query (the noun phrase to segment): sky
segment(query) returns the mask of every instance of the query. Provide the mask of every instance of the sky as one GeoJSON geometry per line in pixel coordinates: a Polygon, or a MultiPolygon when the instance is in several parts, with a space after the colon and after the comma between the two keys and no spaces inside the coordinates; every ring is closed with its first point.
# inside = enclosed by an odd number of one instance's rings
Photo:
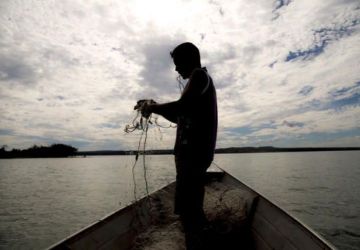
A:
{"type": "MultiPolygon", "coordinates": [[[[34,145],[69,144],[81,150],[123,150],[136,148],[140,137],[140,132],[125,134],[124,129],[135,116],[134,106],[139,99],[153,99],[159,103],[177,100],[180,95],[176,79],[177,75],[169,52],[180,43],[190,41],[200,48],[202,65],[206,66],[213,79],[217,90],[219,113],[218,148],[240,146],[315,147],[360,146],[360,2],[356,0],[263,0],[249,1],[157,0],[147,1],[103,0],[99,1],[79,0],[48,1],[40,0],[0,0],[0,146],[5,144],[9,148],[26,148],[34,145]]],[[[148,148],[160,149],[173,148],[176,129],[149,127],[148,148]]],[[[159,116],[159,123],[167,127],[169,122],[159,116]]]]}

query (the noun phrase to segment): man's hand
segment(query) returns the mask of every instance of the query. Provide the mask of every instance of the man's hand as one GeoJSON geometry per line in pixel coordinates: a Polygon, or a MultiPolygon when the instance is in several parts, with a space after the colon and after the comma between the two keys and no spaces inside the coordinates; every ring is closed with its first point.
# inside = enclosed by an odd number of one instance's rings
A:
{"type": "Polygon", "coordinates": [[[153,113],[153,109],[156,104],[155,102],[151,103],[145,103],[145,104],[142,109],[141,112],[142,116],[146,118],[149,118],[152,113],[153,113]]]}
{"type": "Polygon", "coordinates": [[[134,108],[136,110],[140,111],[143,117],[148,118],[149,118],[152,112],[153,112],[153,108],[156,104],[156,102],[155,101],[151,99],[152,100],[139,100],[134,108]]]}

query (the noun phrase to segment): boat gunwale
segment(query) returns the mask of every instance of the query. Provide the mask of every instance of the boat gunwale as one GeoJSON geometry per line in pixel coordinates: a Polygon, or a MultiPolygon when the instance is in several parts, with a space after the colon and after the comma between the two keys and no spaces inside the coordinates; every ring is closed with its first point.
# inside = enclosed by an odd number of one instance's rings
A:
{"type": "MultiPolygon", "coordinates": [[[[216,166],[219,171],[212,171],[207,173],[214,173],[216,174],[223,173],[223,177],[227,176],[250,192],[254,194],[258,199],[262,199],[281,213],[293,223],[307,233],[314,236],[319,241],[330,249],[338,249],[322,236],[311,228],[308,225],[298,218],[282,208],[275,202],[271,201],[259,192],[254,190],[252,187],[245,182],[241,181],[230,173],[224,170],[220,167],[216,166]]],[[[131,203],[119,209],[109,213],[98,220],[81,229],[80,229],[63,239],[53,244],[47,248],[47,250],[56,249],[69,241],[75,241],[83,236],[87,235],[96,230],[104,224],[116,217],[129,211],[130,211],[143,202],[147,197],[146,193],[144,196],[134,202],[131,203]]],[[[165,188],[175,184],[175,180],[171,182],[162,186],[150,194],[148,195],[152,195],[161,190],[165,188]]],[[[252,209],[256,209],[255,205],[252,209]]]]}
{"type": "MultiPolygon", "coordinates": [[[[222,169],[221,167],[217,166],[220,170],[224,171],[226,174],[239,183],[249,191],[252,192],[257,195],[258,199],[262,199],[286,216],[286,217],[291,219],[293,223],[298,224],[299,226],[303,228],[311,234],[318,238],[323,243],[328,247],[331,249],[336,250],[337,248],[331,243],[321,235],[309,226],[296,216],[285,210],[280,206],[276,203],[278,202],[271,201],[265,196],[261,193],[252,188],[252,187],[245,182],[240,180],[230,173],[222,169]]],[[[252,209],[256,209],[256,205],[255,207],[252,209]]]]}
{"type": "MultiPolygon", "coordinates": [[[[142,197],[134,201],[129,201],[131,202],[127,204],[120,208],[105,215],[99,219],[78,230],[66,237],[61,240],[60,240],[46,248],[46,250],[56,249],[62,245],[62,244],[66,244],[66,242],[71,240],[71,241],[75,240],[80,237],[81,239],[81,236],[89,234],[94,231],[102,225],[107,222],[120,215],[129,211],[129,212],[144,201],[149,196],[145,194],[142,197]]],[[[165,188],[175,184],[175,180],[171,182],[162,186],[153,192],[148,195],[150,196],[159,191],[165,189],[165,188]]]]}

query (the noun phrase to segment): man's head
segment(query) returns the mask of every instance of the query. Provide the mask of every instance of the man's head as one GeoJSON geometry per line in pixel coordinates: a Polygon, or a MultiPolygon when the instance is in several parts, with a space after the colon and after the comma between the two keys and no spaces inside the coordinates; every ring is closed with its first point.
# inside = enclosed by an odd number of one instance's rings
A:
{"type": "Polygon", "coordinates": [[[188,42],[178,45],[170,54],[173,59],[175,66],[176,66],[175,70],[185,79],[189,78],[192,72],[195,68],[201,67],[200,54],[199,49],[193,44],[188,42]]]}

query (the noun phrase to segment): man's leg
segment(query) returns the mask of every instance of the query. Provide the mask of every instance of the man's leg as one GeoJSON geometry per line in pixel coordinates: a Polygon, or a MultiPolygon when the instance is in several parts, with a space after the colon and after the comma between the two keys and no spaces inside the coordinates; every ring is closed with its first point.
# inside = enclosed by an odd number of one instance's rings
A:
{"type": "Polygon", "coordinates": [[[185,232],[187,245],[187,249],[201,249],[202,247],[201,236],[202,230],[207,221],[203,209],[205,177],[206,170],[210,164],[197,161],[176,161],[177,172],[175,202],[175,213],[179,214],[185,232]]]}

